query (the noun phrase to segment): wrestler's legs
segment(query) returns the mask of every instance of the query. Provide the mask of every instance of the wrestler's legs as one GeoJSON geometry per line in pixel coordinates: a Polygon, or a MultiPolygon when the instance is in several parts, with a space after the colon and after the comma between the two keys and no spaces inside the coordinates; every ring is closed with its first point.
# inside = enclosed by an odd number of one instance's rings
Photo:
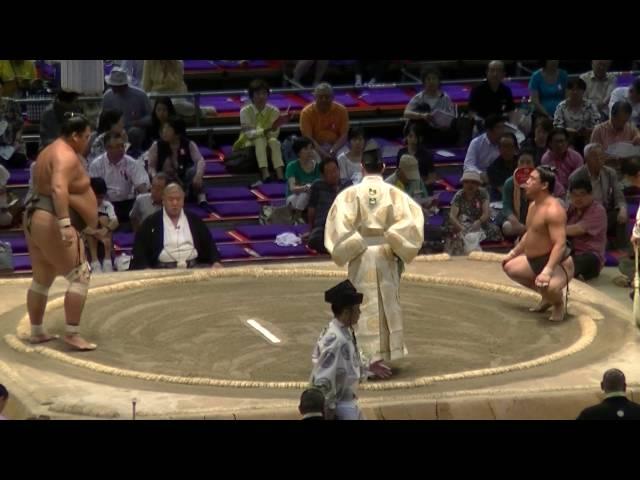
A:
{"type": "Polygon", "coordinates": [[[565,308],[564,289],[573,277],[574,273],[574,267],[573,260],[570,256],[559,266],[554,269],[549,285],[544,291],[544,295],[553,308],[552,314],[549,320],[556,321],[560,321],[564,319],[565,308]]]}
{"type": "Polygon", "coordinates": [[[49,263],[54,266],[56,273],[65,277],[69,282],[69,286],[65,295],[64,305],[66,324],[66,333],[64,339],[71,346],[79,350],[88,350],[95,349],[95,345],[84,340],[78,334],[78,329],[88,289],[90,273],[86,260],[83,242],[79,236],[75,237],[70,245],[64,245],[55,216],[43,211],[36,211],[33,215],[31,225],[32,238],[35,244],[49,263]]]}
{"type": "Polygon", "coordinates": [[[539,293],[542,297],[540,302],[537,306],[530,309],[531,312],[540,312],[545,311],[553,305],[553,302],[547,296],[547,289],[541,290],[535,286],[535,282],[536,274],[531,268],[525,255],[521,255],[513,259],[503,266],[503,269],[510,278],[518,283],[539,293]]]}
{"type": "Polygon", "coordinates": [[[57,336],[47,334],[44,330],[43,323],[43,319],[48,299],[48,292],[50,287],[55,279],[56,275],[55,267],[47,262],[42,252],[33,242],[30,233],[25,229],[25,235],[32,266],[32,283],[27,292],[27,308],[31,326],[31,332],[29,341],[32,343],[42,343],[57,338],[57,336]]]}

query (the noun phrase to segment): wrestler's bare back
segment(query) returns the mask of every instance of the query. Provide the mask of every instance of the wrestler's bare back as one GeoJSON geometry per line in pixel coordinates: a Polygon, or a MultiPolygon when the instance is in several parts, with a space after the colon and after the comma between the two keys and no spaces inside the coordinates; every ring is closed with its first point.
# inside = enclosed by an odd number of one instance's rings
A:
{"type": "Polygon", "coordinates": [[[549,196],[543,200],[541,204],[537,206],[536,202],[531,202],[526,219],[527,232],[525,238],[524,250],[527,257],[532,258],[543,256],[549,254],[553,247],[553,245],[550,234],[549,225],[561,223],[566,226],[566,214],[564,209],[560,203],[556,198],[549,196]]]}

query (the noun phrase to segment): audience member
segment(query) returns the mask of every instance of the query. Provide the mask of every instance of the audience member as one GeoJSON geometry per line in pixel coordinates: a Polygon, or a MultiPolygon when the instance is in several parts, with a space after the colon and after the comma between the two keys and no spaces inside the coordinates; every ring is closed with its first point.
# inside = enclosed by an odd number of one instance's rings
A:
{"type": "Polygon", "coordinates": [[[353,127],[349,129],[348,137],[349,143],[349,150],[340,154],[337,159],[340,173],[340,179],[343,181],[348,181],[354,185],[360,183],[363,175],[361,162],[366,142],[366,137],[365,130],[361,127],[353,127]]]}
{"type": "Polygon", "coordinates": [[[506,180],[512,176],[517,166],[518,144],[516,137],[512,132],[507,132],[502,135],[499,140],[499,157],[488,167],[487,172],[488,182],[490,190],[490,198],[498,200],[502,200],[502,189],[506,180]]]}
{"type": "Polygon", "coordinates": [[[90,227],[86,228],[84,232],[90,252],[92,273],[104,272],[107,273],[113,271],[112,256],[112,238],[113,232],[119,225],[118,220],[113,206],[105,197],[107,193],[107,186],[103,178],[97,177],[91,177],[91,187],[96,196],[98,207],[98,226],[94,229],[90,227]],[[104,257],[102,266],[98,256],[98,243],[102,244],[104,248],[104,257]]]}
{"type": "Polygon", "coordinates": [[[163,192],[168,182],[168,178],[164,173],[160,172],[152,178],[150,192],[139,194],[136,198],[129,215],[133,231],[136,232],[147,217],[156,212],[162,208],[162,202],[163,192]]]}
{"type": "Polygon", "coordinates": [[[600,404],[584,409],[577,418],[577,420],[640,420],[640,405],[627,399],[626,394],[626,381],[624,373],[617,369],[610,369],[605,372],[601,384],[601,388],[605,395],[605,399],[600,404]]]}
{"type": "Polygon", "coordinates": [[[549,150],[542,156],[541,165],[546,165],[551,167],[555,174],[556,178],[554,196],[564,199],[568,188],[569,176],[584,164],[583,157],[569,146],[567,131],[563,128],[554,128],[549,137],[549,150]]]}
{"type": "Polygon", "coordinates": [[[529,88],[531,100],[537,115],[541,115],[552,119],[558,104],[565,99],[565,90],[568,79],[568,75],[566,71],[559,68],[559,60],[542,60],[542,67],[534,72],[531,77],[529,83],[529,88]]]}
{"type": "Polygon", "coordinates": [[[517,170],[505,181],[502,190],[502,194],[503,208],[497,224],[501,225],[503,234],[507,237],[519,237],[525,233],[526,229],[526,219],[528,211],[529,203],[525,190],[525,186],[528,175],[526,172],[530,172],[535,168],[534,155],[533,150],[522,150],[518,158],[517,170]],[[525,174],[518,175],[518,170],[525,174]]]}
{"type": "Polygon", "coordinates": [[[609,109],[612,109],[615,104],[623,101],[628,103],[631,107],[631,120],[634,126],[640,127],[640,77],[636,77],[630,86],[626,87],[621,87],[615,88],[611,94],[609,102],[609,109]]]}
{"type": "Polygon", "coordinates": [[[41,82],[38,80],[37,71],[34,60],[0,60],[0,78],[6,85],[5,95],[15,98],[21,98],[25,96],[25,93],[37,88],[41,82]]]}
{"type": "Polygon", "coordinates": [[[150,127],[147,132],[147,141],[150,142],[149,145],[154,142],[161,139],[162,130],[170,118],[177,116],[175,107],[170,97],[157,97],[154,104],[150,127]]]}
{"type": "Polygon", "coordinates": [[[28,161],[26,154],[26,147],[22,137],[23,120],[20,107],[16,101],[10,98],[4,97],[4,83],[0,77],[0,162],[9,168],[26,168],[28,161]]]}
{"type": "Polygon", "coordinates": [[[410,123],[405,126],[404,138],[406,146],[400,149],[397,154],[397,162],[403,155],[408,154],[414,156],[418,161],[420,173],[423,182],[428,186],[432,185],[436,182],[437,178],[433,161],[433,157],[431,153],[423,144],[422,138],[419,134],[419,129],[415,123],[410,123]]]}
{"type": "Polygon", "coordinates": [[[543,156],[548,149],[548,141],[549,135],[553,129],[553,122],[547,117],[538,117],[535,122],[534,135],[533,137],[526,140],[520,145],[521,149],[531,149],[534,153],[534,161],[536,167],[540,165],[543,156]]]}
{"type": "Polygon", "coordinates": [[[428,192],[421,178],[417,159],[411,155],[405,154],[400,159],[397,168],[394,173],[385,179],[386,182],[403,191],[424,208],[428,208],[433,201],[429,197],[428,192]]]}
{"type": "Polygon", "coordinates": [[[131,86],[142,88],[142,81],[144,66],[144,60],[122,60],[120,63],[120,68],[126,72],[129,77],[131,86]]]}
{"type": "Polygon", "coordinates": [[[485,119],[491,115],[498,116],[506,116],[513,112],[515,108],[511,89],[503,83],[505,75],[504,64],[501,60],[493,60],[488,64],[486,80],[474,87],[471,91],[469,102],[469,109],[476,119],[483,123],[485,119]]]}
{"type": "Polygon", "coordinates": [[[298,60],[295,66],[293,76],[293,81],[302,86],[302,80],[315,63],[314,79],[312,85],[315,87],[321,82],[329,65],[329,60],[298,60]]]}
{"type": "Polygon", "coordinates": [[[67,92],[60,89],[56,94],[53,103],[46,108],[43,112],[40,119],[40,149],[44,148],[54,141],[60,136],[61,128],[65,118],[65,114],[69,112],[78,113],[82,110],[77,102],[78,94],[75,92],[67,92]]]}
{"type": "Polygon", "coordinates": [[[464,171],[474,171],[480,174],[483,183],[487,183],[488,179],[486,172],[489,166],[499,157],[500,153],[498,143],[504,132],[506,118],[502,117],[490,116],[485,121],[486,132],[473,139],[467,151],[464,163],[464,171]]]}
{"type": "Polygon", "coordinates": [[[197,216],[184,209],[185,193],[182,187],[177,183],[171,183],[164,188],[163,199],[163,208],[147,217],[136,233],[130,269],[135,270],[150,268],[174,268],[221,267],[220,256],[210,232],[202,220],[197,216]]]}
{"type": "Polygon", "coordinates": [[[592,102],[596,107],[601,115],[601,118],[606,119],[609,117],[609,103],[611,95],[616,86],[617,80],[616,75],[608,71],[611,64],[611,60],[592,60],[592,70],[584,73],[579,77],[586,83],[586,89],[584,98],[592,102]]]}
{"type": "Polygon", "coordinates": [[[572,246],[572,255],[575,267],[574,277],[586,281],[597,277],[604,265],[604,257],[607,239],[606,212],[603,206],[593,198],[591,181],[583,178],[577,178],[571,182],[569,190],[570,204],[567,213],[567,220],[566,235],[572,246]]]}
{"type": "Polygon", "coordinates": [[[90,151],[87,157],[88,163],[90,164],[98,157],[104,154],[106,151],[104,139],[107,132],[111,132],[115,134],[120,134],[125,142],[125,147],[128,140],[124,127],[123,112],[118,110],[103,110],[100,115],[98,123],[97,129],[92,135],[90,146],[90,151]]]}
{"type": "Polygon", "coordinates": [[[631,105],[625,101],[620,101],[613,104],[611,111],[610,119],[595,126],[591,138],[591,142],[601,144],[608,158],[613,158],[614,156],[608,154],[607,152],[611,146],[620,143],[631,143],[634,145],[640,145],[640,134],[636,126],[629,121],[631,117],[632,111],[631,105]]]}
{"type": "Polygon", "coordinates": [[[584,98],[584,93],[586,89],[586,83],[580,78],[568,80],[567,87],[567,99],[559,103],[556,109],[553,122],[554,127],[565,128],[570,136],[570,142],[578,152],[582,152],[584,145],[590,140],[593,129],[600,121],[600,115],[595,105],[584,98]]]}
{"type": "Polygon", "coordinates": [[[285,175],[287,182],[287,204],[292,208],[294,221],[300,221],[303,211],[307,208],[312,183],[320,177],[319,165],[315,162],[315,158],[312,140],[306,137],[299,137],[294,140],[293,145],[293,149],[298,159],[287,164],[285,175]]]}
{"type": "MultiPolygon", "coordinates": [[[[182,94],[188,92],[186,84],[184,80],[184,65],[182,60],[144,60],[142,83],[142,88],[146,93],[169,94],[182,94]]],[[[178,114],[185,117],[191,117],[195,115],[195,107],[190,99],[181,97],[172,99],[173,103],[178,114]]],[[[206,107],[214,111],[211,113],[216,113],[214,107],[206,107]]]]}

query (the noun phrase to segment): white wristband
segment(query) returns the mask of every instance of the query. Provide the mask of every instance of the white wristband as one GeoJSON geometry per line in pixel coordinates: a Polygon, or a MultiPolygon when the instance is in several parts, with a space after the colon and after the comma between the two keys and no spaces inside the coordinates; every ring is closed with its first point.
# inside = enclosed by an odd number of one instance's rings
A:
{"type": "Polygon", "coordinates": [[[70,227],[71,225],[71,221],[69,217],[65,217],[65,218],[58,219],[58,226],[61,228],[70,227]]]}

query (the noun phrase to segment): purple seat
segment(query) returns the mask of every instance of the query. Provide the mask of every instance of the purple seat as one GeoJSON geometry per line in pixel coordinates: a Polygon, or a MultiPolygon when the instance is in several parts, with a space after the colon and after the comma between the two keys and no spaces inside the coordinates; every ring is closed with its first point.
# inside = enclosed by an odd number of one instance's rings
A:
{"type": "Polygon", "coordinates": [[[306,233],[310,230],[310,226],[307,224],[297,224],[299,225],[295,225],[291,226],[293,232],[294,232],[299,235],[306,233]]]}
{"type": "Polygon", "coordinates": [[[289,232],[299,233],[294,228],[298,226],[278,225],[246,225],[235,228],[235,231],[249,240],[252,241],[275,240],[276,237],[282,233],[289,232]]]}
{"type": "Polygon", "coordinates": [[[283,183],[271,183],[265,184],[260,185],[257,189],[260,193],[270,198],[284,198],[286,193],[286,185],[283,183]]]}
{"type": "Polygon", "coordinates": [[[264,257],[273,257],[296,256],[304,256],[311,255],[307,248],[303,245],[285,247],[281,247],[273,243],[256,243],[249,246],[260,255],[264,257]]]}
{"type": "Polygon", "coordinates": [[[456,192],[444,190],[439,193],[438,198],[438,204],[441,206],[449,206],[456,192]]]}
{"type": "Polygon", "coordinates": [[[530,93],[528,88],[528,84],[526,82],[518,81],[508,81],[503,83],[511,89],[514,100],[522,99],[520,98],[524,97],[529,98],[530,93]]]}
{"type": "Polygon", "coordinates": [[[445,220],[443,216],[439,214],[428,217],[426,224],[431,227],[442,227],[444,224],[445,220]]]}
{"type": "Polygon", "coordinates": [[[638,202],[627,202],[627,206],[629,218],[635,220],[638,209],[638,202]]]}
{"type": "Polygon", "coordinates": [[[245,200],[255,200],[255,196],[247,187],[209,187],[211,188],[206,188],[205,193],[208,201],[211,202],[234,201],[245,200]]]}
{"type": "Polygon", "coordinates": [[[7,184],[12,185],[24,184],[28,184],[30,177],[30,169],[9,169],[10,177],[7,184]]]}
{"type": "MultiPolygon", "coordinates": [[[[273,93],[269,96],[268,103],[278,108],[284,113],[288,108],[292,111],[300,110],[305,106],[296,97],[285,95],[287,94],[273,93]]],[[[244,105],[249,102],[248,96],[241,96],[241,101],[244,105]]]]}
{"type": "Polygon", "coordinates": [[[260,212],[260,206],[257,201],[245,201],[243,202],[219,204],[211,205],[214,212],[223,217],[233,217],[254,216],[258,216],[260,212]]]}
{"type": "Polygon", "coordinates": [[[442,149],[437,149],[433,151],[433,159],[434,163],[463,163],[466,155],[466,148],[444,148],[442,149]],[[446,156],[436,153],[438,151],[445,151],[454,155],[452,156],[446,156]]]}
{"type": "Polygon", "coordinates": [[[610,267],[616,267],[619,265],[619,261],[617,257],[608,252],[605,252],[605,266],[610,267]]]}
{"type": "Polygon", "coordinates": [[[407,104],[412,98],[404,90],[397,88],[379,88],[381,89],[371,88],[372,89],[367,89],[361,93],[358,97],[361,100],[372,106],[386,105],[407,104]]]}
{"type": "Polygon", "coordinates": [[[210,213],[204,209],[196,205],[191,204],[187,204],[186,206],[185,204],[185,209],[202,219],[206,219],[210,217],[210,213]]]}
{"type": "Polygon", "coordinates": [[[28,253],[26,238],[23,236],[9,236],[11,237],[0,238],[0,240],[7,242],[11,245],[12,250],[13,254],[19,254],[28,253]]]}
{"type": "Polygon", "coordinates": [[[222,260],[245,258],[252,256],[245,250],[244,246],[238,245],[229,244],[225,245],[219,245],[217,246],[220,256],[222,260]]]}
{"type": "Polygon", "coordinates": [[[203,70],[215,70],[219,68],[213,60],[183,60],[184,66],[184,71],[203,70]]]}
{"type": "Polygon", "coordinates": [[[32,266],[31,264],[31,260],[29,255],[13,255],[13,266],[15,271],[26,271],[31,270],[32,266]]]}
{"type": "Polygon", "coordinates": [[[449,84],[442,86],[442,90],[447,93],[453,102],[465,102],[469,100],[471,88],[466,85],[449,84]]]}
{"type": "Polygon", "coordinates": [[[113,235],[113,243],[118,246],[122,248],[128,248],[134,245],[135,234],[132,232],[115,232],[113,235]]]}
{"type": "Polygon", "coordinates": [[[269,65],[267,61],[263,60],[248,60],[246,65],[240,65],[238,61],[222,60],[215,60],[215,62],[220,68],[231,69],[250,69],[265,68],[269,65]]]}
{"type": "Polygon", "coordinates": [[[216,243],[223,242],[232,242],[236,240],[227,233],[226,229],[222,228],[216,228],[208,227],[213,239],[216,243]]]}
{"type": "Polygon", "coordinates": [[[220,146],[220,150],[225,157],[229,156],[232,152],[232,146],[230,145],[225,145],[221,147],[220,146]]]}
{"type": "Polygon", "coordinates": [[[216,156],[215,152],[211,149],[205,146],[198,146],[198,148],[201,154],[205,159],[212,158],[216,157],[216,156]]]}
{"type": "Polygon", "coordinates": [[[200,102],[201,106],[211,107],[212,105],[219,112],[239,112],[242,107],[242,104],[234,99],[228,96],[222,95],[207,95],[201,97],[200,102]]]}
{"type": "Polygon", "coordinates": [[[442,179],[446,181],[448,183],[454,188],[458,189],[462,187],[461,179],[461,175],[459,174],[449,174],[451,175],[446,175],[442,176],[442,179]]]}
{"type": "MultiPolygon", "coordinates": [[[[358,105],[358,102],[350,94],[346,93],[335,92],[334,96],[334,100],[339,103],[346,107],[354,107],[358,105]]],[[[305,100],[306,103],[310,103],[314,101],[313,93],[306,92],[298,95],[300,97],[305,100]]]]}
{"type": "Polygon", "coordinates": [[[214,162],[208,161],[210,162],[205,162],[205,166],[204,175],[222,175],[227,173],[226,168],[222,162],[214,162]]]}
{"type": "Polygon", "coordinates": [[[634,82],[632,81],[636,78],[635,75],[628,73],[630,74],[623,74],[618,76],[617,79],[616,86],[619,87],[625,87],[629,86],[634,82]]]}

